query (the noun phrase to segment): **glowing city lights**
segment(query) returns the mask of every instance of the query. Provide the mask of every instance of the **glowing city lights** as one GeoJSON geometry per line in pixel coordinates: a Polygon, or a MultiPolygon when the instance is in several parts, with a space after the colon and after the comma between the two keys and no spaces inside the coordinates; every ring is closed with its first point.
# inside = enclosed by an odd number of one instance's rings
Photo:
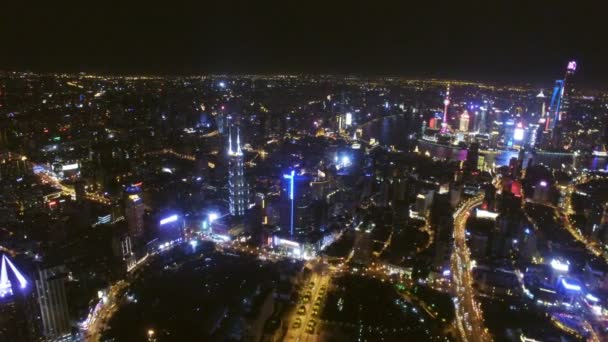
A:
{"type": "Polygon", "coordinates": [[[14,293],[12,284],[8,276],[8,267],[10,269],[17,280],[21,289],[25,289],[28,283],[26,279],[6,255],[3,255],[0,273],[0,297],[4,297],[12,295],[14,293]]]}
{"type": "Polygon", "coordinates": [[[212,212],[207,215],[207,216],[209,224],[213,223],[215,221],[219,218],[219,214],[216,212],[212,212]]]}
{"type": "Polygon", "coordinates": [[[581,291],[581,286],[576,284],[570,283],[564,278],[562,278],[561,281],[562,286],[566,289],[572,291],[581,291]]]}
{"type": "Polygon", "coordinates": [[[164,225],[169,223],[176,222],[178,219],[178,215],[175,214],[160,220],[160,225],[164,225]]]}
{"type": "Polygon", "coordinates": [[[559,271],[564,272],[568,272],[569,270],[569,264],[565,263],[563,263],[559,260],[557,259],[553,259],[551,262],[551,267],[556,270],[559,271]]]}

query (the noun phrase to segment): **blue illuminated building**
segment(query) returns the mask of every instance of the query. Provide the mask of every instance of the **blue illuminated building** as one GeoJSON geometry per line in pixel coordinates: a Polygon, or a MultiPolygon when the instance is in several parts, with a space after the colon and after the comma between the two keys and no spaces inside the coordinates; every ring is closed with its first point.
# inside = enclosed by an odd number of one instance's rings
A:
{"type": "Polygon", "coordinates": [[[4,298],[9,297],[15,294],[16,290],[25,291],[28,286],[28,282],[22,274],[10,260],[6,255],[2,255],[2,259],[0,273],[0,298],[4,298]],[[12,276],[9,276],[9,269],[12,276]],[[13,277],[16,281],[11,281],[13,277]]]}
{"type": "Polygon", "coordinates": [[[283,174],[283,178],[289,180],[289,189],[290,211],[290,235],[293,236],[294,232],[294,188],[295,176],[295,172],[293,169],[290,174],[283,174]]]}

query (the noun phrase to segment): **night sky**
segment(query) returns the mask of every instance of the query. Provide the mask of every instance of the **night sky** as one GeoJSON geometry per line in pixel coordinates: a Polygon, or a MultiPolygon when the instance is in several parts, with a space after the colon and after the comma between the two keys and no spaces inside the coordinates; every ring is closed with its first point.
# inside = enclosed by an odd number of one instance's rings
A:
{"type": "Polygon", "coordinates": [[[427,76],[542,84],[563,76],[566,63],[572,57],[579,61],[580,82],[600,86],[608,84],[608,73],[605,14],[598,1],[585,7],[580,1],[529,1],[518,3],[506,0],[499,7],[492,1],[463,5],[461,1],[421,1],[414,5],[412,1],[387,2],[377,1],[306,1],[286,0],[278,2],[246,1],[198,1],[185,5],[180,1],[163,1],[163,7],[154,5],[154,1],[125,5],[126,0],[112,3],[107,1],[89,2],[41,1],[39,6],[25,1],[9,1],[0,12],[0,29],[3,41],[0,53],[0,68],[12,70],[57,71],[86,71],[120,73],[287,72],[385,74],[417,77],[427,76]]]}

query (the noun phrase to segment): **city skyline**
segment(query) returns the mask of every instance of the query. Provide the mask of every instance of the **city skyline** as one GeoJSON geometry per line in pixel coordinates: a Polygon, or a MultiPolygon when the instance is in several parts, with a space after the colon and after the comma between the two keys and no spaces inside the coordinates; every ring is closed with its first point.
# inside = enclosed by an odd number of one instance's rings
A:
{"type": "Polygon", "coordinates": [[[608,87],[608,45],[603,44],[603,11],[585,4],[546,2],[510,3],[439,2],[391,3],[373,2],[217,2],[167,3],[163,5],[129,3],[46,3],[35,6],[12,1],[0,13],[2,35],[0,73],[0,341],[37,342],[101,342],[242,341],[246,342],[405,341],[468,342],[608,341],[608,87]]]}

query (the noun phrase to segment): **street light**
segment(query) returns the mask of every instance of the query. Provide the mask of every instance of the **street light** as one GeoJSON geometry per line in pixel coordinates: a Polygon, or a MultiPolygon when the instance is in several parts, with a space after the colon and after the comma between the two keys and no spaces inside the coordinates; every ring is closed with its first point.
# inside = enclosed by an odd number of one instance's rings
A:
{"type": "Polygon", "coordinates": [[[153,329],[149,329],[147,332],[148,337],[148,341],[150,342],[155,341],[154,335],[155,337],[155,331],[153,329]]]}

